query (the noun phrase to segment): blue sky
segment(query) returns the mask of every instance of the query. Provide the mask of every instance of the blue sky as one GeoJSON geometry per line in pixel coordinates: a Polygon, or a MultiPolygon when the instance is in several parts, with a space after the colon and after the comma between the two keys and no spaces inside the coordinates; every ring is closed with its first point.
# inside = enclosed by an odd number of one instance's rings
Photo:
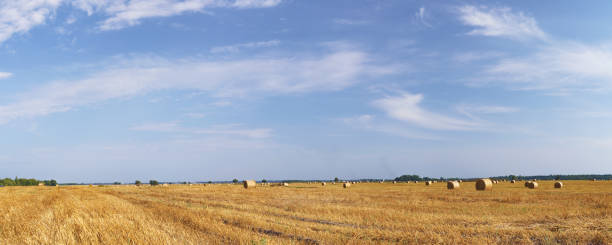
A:
{"type": "Polygon", "coordinates": [[[0,1],[0,173],[4,176],[51,178],[64,182],[126,181],[140,180],[181,181],[244,179],[391,178],[404,174],[438,177],[468,177],[506,175],[612,173],[612,24],[612,5],[606,1],[584,3],[548,1],[504,2],[476,1],[372,1],[224,0],[24,0],[0,1]]]}

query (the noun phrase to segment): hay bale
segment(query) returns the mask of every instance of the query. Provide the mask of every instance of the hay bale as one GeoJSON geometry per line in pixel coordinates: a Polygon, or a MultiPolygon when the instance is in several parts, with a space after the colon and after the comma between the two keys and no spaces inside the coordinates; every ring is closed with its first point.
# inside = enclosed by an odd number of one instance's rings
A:
{"type": "Polygon", "coordinates": [[[255,188],[256,186],[256,181],[254,180],[245,180],[244,182],[243,180],[243,185],[245,189],[251,188],[255,188]]]}
{"type": "Polygon", "coordinates": [[[322,186],[326,186],[326,182],[322,182],[321,184],[322,186]]]}
{"type": "Polygon", "coordinates": [[[431,185],[433,183],[430,181],[426,181],[425,184],[427,186],[431,185]]]}
{"type": "Polygon", "coordinates": [[[559,182],[555,182],[554,184],[554,188],[563,188],[563,183],[558,181],[559,182]]]}
{"type": "Polygon", "coordinates": [[[418,183],[418,181],[414,181],[414,183],[418,183]]]}
{"type": "Polygon", "coordinates": [[[347,182],[343,184],[344,189],[345,188],[349,188],[351,185],[352,184],[347,182]]]}
{"type": "Polygon", "coordinates": [[[161,185],[164,187],[167,187],[168,185],[169,184],[165,183],[161,185]]]}
{"type": "Polygon", "coordinates": [[[538,188],[538,183],[534,181],[530,181],[532,182],[529,182],[528,188],[530,189],[534,189],[538,188]]]}
{"type": "Polygon", "coordinates": [[[529,186],[532,181],[526,181],[524,185],[525,187],[529,187],[529,186]]]}
{"type": "Polygon", "coordinates": [[[477,188],[475,189],[481,191],[492,190],[493,182],[489,179],[479,179],[476,183],[475,187],[477,188]]]}
{"type": "Polygon", "coordinates": [[[517,182],[515,180],[511,180],[511,181],[509,182],[513,184],[517,182]]]}
{"type": "Polygon", "coordinates": [[[464,181],[462,180],[458,180],[459,183],[462,183],[464,181]]]}
{"type": "Polygon", "coordinates": [[[593,180],[592,178],[592,181],[596,181],[595,177],[593,180]]]}
{"type": "Polygon", "coordinates": [[[282,186],[288,187],[290,185],[286,182],[284,182],[283,181],[282,186]]]}
{"type": "Polygon", "coordinates": [[[398,181],[393,181],[393,184],[396,184],[397,182],[398,181]]]}
{"type": "Polygon", "coordinates": [[[458,189],[460,186],[459,182],[457,181],[448,181],[447,184],[447,189],[458,189]]]}

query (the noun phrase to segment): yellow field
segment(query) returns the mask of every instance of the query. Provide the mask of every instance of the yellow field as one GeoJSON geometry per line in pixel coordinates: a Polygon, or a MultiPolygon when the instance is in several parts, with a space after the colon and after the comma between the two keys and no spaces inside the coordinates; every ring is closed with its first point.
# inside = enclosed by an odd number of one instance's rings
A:
{"type": "Polygon", "coordinates": [[[489,244],[494,243],[517,244],[587,244],[612,244],[612,181],[564,181],[564,189],[554,189],[552,181],[539,181],[540,188],[532,190],[524,187],[522,182],[511,184],[507,182],[494,185],[493,191],[483,192],[475,191],[473,182],[464,182],[459,190],[446,190],[446,183],[437,183],[427,187],[422,183],[360,183],[344,190],[340,184],[323,186],[316,184],[292,184],[288,187],[259,187],[245,190],[241,185],[171,185],[167,187],[158,186],[52,187],[0,187],[0,244],[270,244],[298,244],[302,243],[341,244],[399,243],[406,244],[489,244]]]}

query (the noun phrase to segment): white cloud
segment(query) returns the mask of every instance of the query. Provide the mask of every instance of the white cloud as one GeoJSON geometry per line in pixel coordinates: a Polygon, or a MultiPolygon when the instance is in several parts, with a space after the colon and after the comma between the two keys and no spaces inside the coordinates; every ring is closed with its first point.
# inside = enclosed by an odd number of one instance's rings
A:
{"type": "Polygon", "coordinates": [[[464,52],[453,55],[452,60],[456,62],[463,63],[467,63],[484,60],[488,60],[501,57],[505,54],[504,53],[492,51],[483,51],[481,52],[464,52]]]}
{"type": "Polygon", "coordinates": [[[478,120],[477,114],[501,114],[514,113],[519,111],[519,108],[502,106],[492,106],[486,105],[488,106],[478,105],[460,105],[456,107],[457,111],[462,114],[467,116],[472,119],[478,120]]]}
{"type": "Polygon", "coordinates": [[[143,19],[157,17],[165,17],[183,14],[189,12],[203,12],[207,8],[260,8],[272,7],[279,4],[282,0],[237,0],[233,1],[215,0],[185,0],[181,1],[177,0],[133,0],[129,1],[123,0],[119,0],[108,2],[81,0],[77,6],[91,14],[95,9],[99,9],[110,16],[100,24],[100,30],[114,30],[136,25],[143,19]]]}
{"type": "Polygon", "coordinates": [[[271,136],[272,130],[267,128],[245,129],[236,124],[220,125],[216,125],[209,128],[188,128],[180,126],[177,122],[168,122],[164,123],[149,123],[135,126],[130,129],[139,131],[143,131],[169,133],[194,134],[195,135],[211,135],[234,136],[253,138],[267,138],[271,136]]]}
{"type": "Polygon", "coordinates": [[[233,7],[242,8],[258,8],[273,7],[281,3],[283,1],[281,0],[235,0],[234,2],[230,2],[229,5],[233,7]]]}
{"type": "Polygon", "coordinates": [[[347,118],[343,118],[342,122],[354,128],[359,129],[377,132],[407,138],[414,139],[441,140],[442,138],[421,132],[417,130],[411,129],[401,125],[395,125],[382,122],[380,120],[376,120],[375,116],[369,115],[366,114],[354,117],[347,118]]]}
{"type": "Polygon", "coordinates": [[[192,113],[187,113],[183,115],[190,118],[195,118],[197,119],[206,117],[204,116],[206,115],[202,113],[190,112],[192,113]]]}
{"type": "Polygon", "coordinates": [[[253,42],[224,46],[220,46],[211,48],[210,52],[213,53],[234,53],[238,52],[242,49],[247,48],[261,48],[278,46],[281,42],[278,40],[271,40],[269,41],[253,42]]]}
{"type": "Polygon", "coordinates": [[[420,127],[438,130],[472,130],[479,126],[477,123],[454,118],[434,113],[421,108],[420,104],[423,99],[422,94],[412,94],[403,92],[398,96],[385,98],[376,100],[373,103],[374,106],[386,112],[388,116],[420,127]]]}
{"type": "Polygon", "coordinates": [[[612,48],[608,46],[590,46],[579,44],[563,44],[557,43],[544,48],[532,55],[521,58],[511,58],[503,59],[496,64],[488,68],[485,72],[491,76],[486,78],[488,82],[494,81],[507,83],[515,87],[522,89],[589,90],[608,89],[612,88],[612,48]]]}
{"type": "Polygon", "coordinates": [[[61,0],[12,0],[8,1],[4,1],[0,2],[0,43],[4,42],[16,34],[22,34],[27,32],[33,27],[44,23],[54,12],[57,7],[61,4],[61,0]]]}
{"type": "Polygon", "coordinates": [[[418,9],[420,10],[415,13],[415,17],[418,19],[420,23],[428,27],[432,27],[431,26],[426,20],[427,16],[426,9],[425,7],[421,7],[418,9]]]}
{"type": "Polygon", "coordinates": [[[460,17],[464,24],[475,27],[477,28],[467,34],[474,35],[494,36],[505,37],[521,40],[534,39],[546,39],[547,35],[539,28],[535,19],[527,16],[521,12],[513,13],[510,8],[491,8],[468,6],[459,7],[460,17]]]}
{"type": "Polygon", "coordinates": [[[349,19],[341,18],[335,18],[337,19],[333,19],[333,21],[335,24],[346,25],[365,25],[370,23],[370,21],[362,20],[349,19]]]}
{"type": "Polygon", "coordinates": [[[489,114],[510,113],[519,111],[519,109],[514,107],[496,106],[476,106],[462,105],[458,107],[458,110],[463,111],[476,113],[489,114]]]}
{"type": "MultiPolygon", "coordinates": [[[[273,7],[281,3],[281,0],[12,0],[0,2],[0,44],[16,34],[24,34],[34,27],[45,23],[46,20],[53,16],[58,7],[64,4],[68,4],[91,15],[98,12],[105,13],[108,17],[99,24],[99,30],[115,30],[139,24],[142,19],[173,16],[191,12],[202,12],[209,8],[233,8],[240,9],[273,7]]],[[[67,24],[75,23],[76,19],[72,14],[66,21],[67,24]]]]}
{"type": "Polygon", "coordinates": [[[9,78],[14,74],[7,72],[0,72],[0,79],[4,79],[9,78]]]}
{"type": "Polygon", "coordinates": [[[336,52],[320,57],[303,57],[234,60],[226,61],[168,60],[157,58],[147,58],[120,60],[115,65],[77,80],[52,82],[16,96],[16,100],[11,103],[0,105],[0,124],[16,119],[42,116],[58,112],[68,111],[72,108],[113,99],[142,95],[149,92],[172,89],[202,91],[217,97],[228,97],[245,96],[251,94],[282,93],[301,93],[315,91],[331,91],[340,90],[357,83],[362,79],[394,72],[392,68],[378,66],[371,63],[365,53],[354,51],[350,52],[336,52]]]}

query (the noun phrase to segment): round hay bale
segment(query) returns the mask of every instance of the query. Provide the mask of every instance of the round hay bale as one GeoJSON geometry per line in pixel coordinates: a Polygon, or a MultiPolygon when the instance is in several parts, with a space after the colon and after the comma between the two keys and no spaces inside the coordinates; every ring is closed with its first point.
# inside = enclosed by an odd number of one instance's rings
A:
{"type": "Polygon", "coordinates": [[[509,182],[513,184],[517,182],[515,180],[511,180],[511,181],[509,182]]]}
{"type": "Polygon", "coordinates": [[[326,182],[322,182],[321,184],[322,186],[326,186],[326,182]]]}
{"type": "Polygon", "coordinates": [[[414,183],[418,183],[418,181],[414,181],[414,183]]]}
{"type": "Polygon", "coordinates": [[[427,186],[431,185],[433,183],[430,181],[426,181],[425,184],[427,186]]]}
{"type": "Polygon", "coordinates": [[[243,187],[246,189],[251,188],[255,188],[256,186],[256,181],[252,180],[246,180],[244,181],[243,182],[243,187]]]}
{"type": "Polygon", "coordinates": [[[529,186],[532,181],[526,181],[524,184],[525,187],[529,187],[529,186]]]}
{"type": "Polygon", "coordinates": [[[393,184],[396,184],[397,182],[398,181],[393,181],[393,184]]]}
{"type": "Polygon", "coordinates": [[[464,181],[462,180],[458,180],[459,183],[462,183],[464,181]]]}
{"type": "Polygon", "coordinates": [[[593,180],[592,178],[592,181],[596,181],[595,177],[593,180]]]}
{"type": "Polygon", "coordinates": [[[161,185],[164,187],[167,187],[168,185],[169,184],[165,183],[161,185]]]}
{"type": "Polygon", "coordinates": [[[554,188],[563,188],[563,183],[561,182],[555,182],[554,184],[554,188]]]}
{"type": "Polygon", "coordinates": [[[447,184],[447,189],[458,189],[460,186],[459,182],[457,181],[448,181],[447,184]]]}
{"type": "Polygon", "coordinates": [[[492,190],[493,182],[489,179],[479,179],[476,183],[475,187],[477,188],[475,189],[481,191],[492,190]]]}
{"type": "Polygon", "coordinates": [[[538,188],[538,183],[534,181],[530,182],[529,183],[528,188],[530,189],[534,189],[538,188]]]}
{"type": "Polygon", "coordinates": [[[343,184],[344,189],[345,188],[349,188],[351,185],[351,183],[347,183],[349,182],[343,184]]]}
{"type": "Polygon", "coordinates": [[[282,185],[283,186],[287,187],[288,186],[290,185],[286,182],[283,182],[282,185]]]}

